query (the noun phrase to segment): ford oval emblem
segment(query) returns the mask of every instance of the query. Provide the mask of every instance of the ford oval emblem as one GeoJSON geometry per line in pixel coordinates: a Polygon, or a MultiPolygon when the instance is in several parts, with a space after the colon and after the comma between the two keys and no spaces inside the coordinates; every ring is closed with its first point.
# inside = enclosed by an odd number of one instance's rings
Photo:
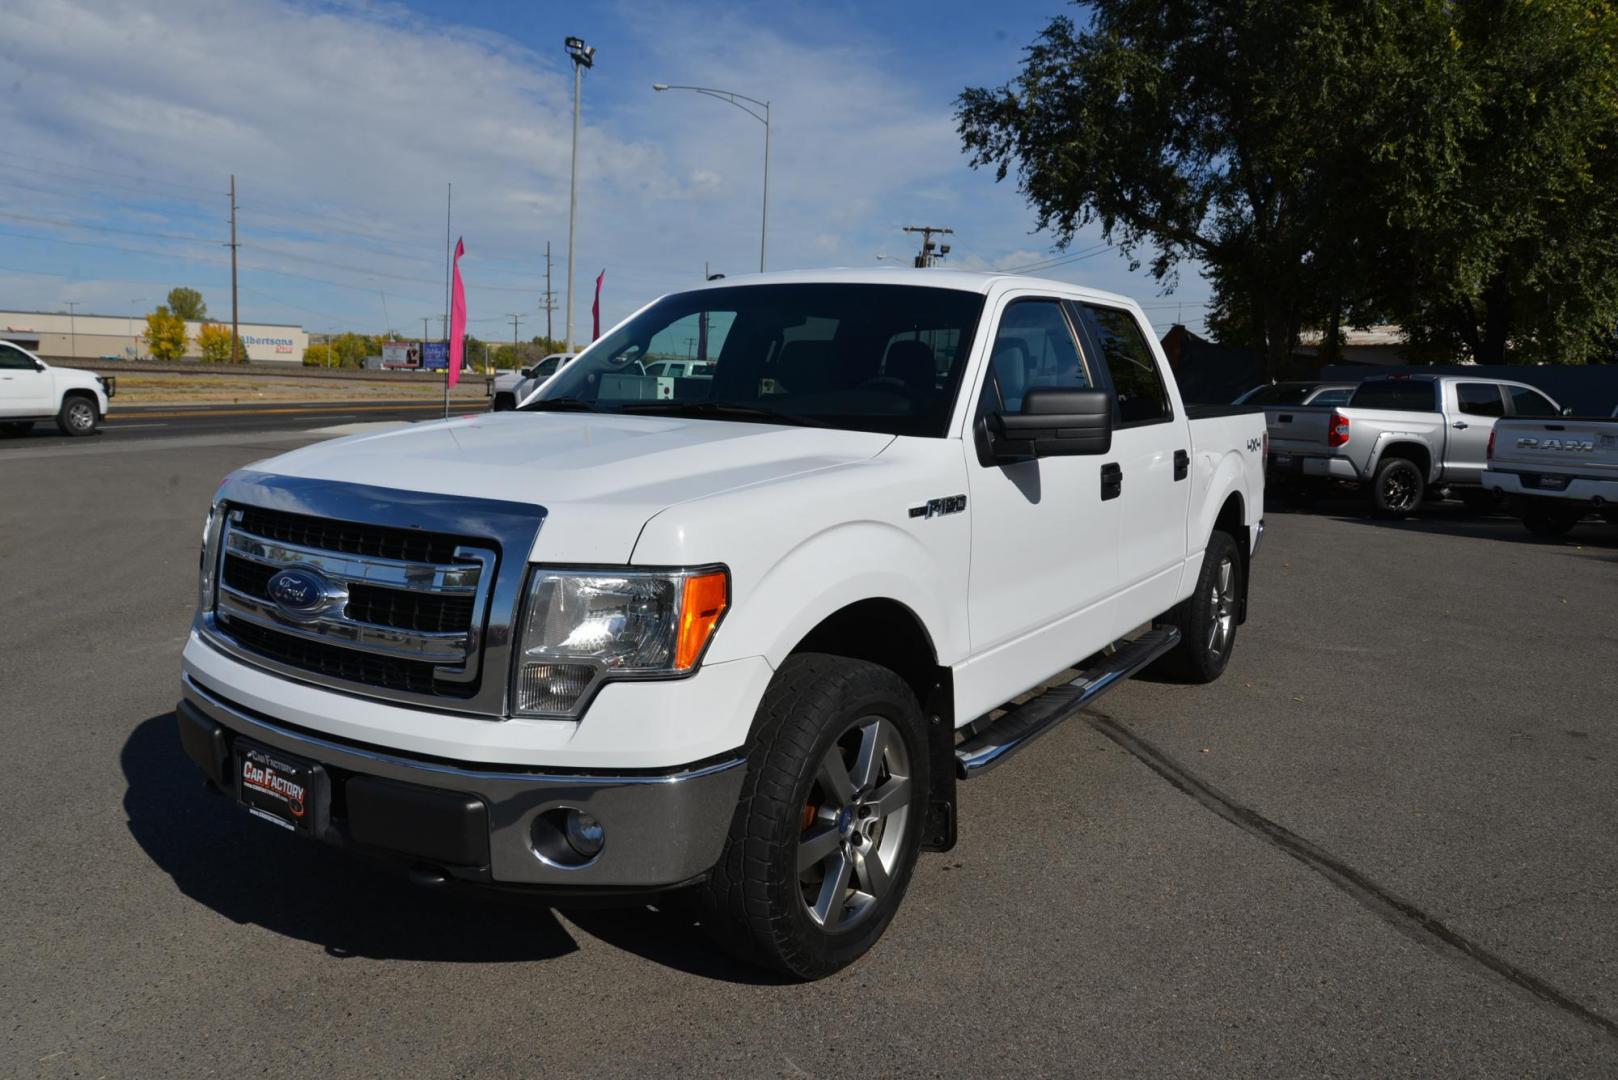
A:
{"type": "Polygon", "coordinates": [[[316,617],[335,602],[346,599],[346,591],[334,586],[319,574],[311,570],[294,567],[281,570],[270,577],[266,585],[267,594],[286,615],[296,619],[308,619],[316,617]]]}

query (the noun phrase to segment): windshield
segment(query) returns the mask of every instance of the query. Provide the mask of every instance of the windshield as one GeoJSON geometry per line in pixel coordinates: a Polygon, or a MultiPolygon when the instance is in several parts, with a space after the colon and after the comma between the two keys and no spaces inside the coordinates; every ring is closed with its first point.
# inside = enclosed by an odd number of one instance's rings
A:
{"type": "Polygon", "coordinates": [[[1305,383],[1279,383],[1253,389],[1238,398],[1235,404],[1274,405],[1288,406],[1302,404],[1315,384],[1305,383]]]}
{"type": "Polygon", "coordinates": [[[943,437],[985,298],[981,294],[942,288],[871,284],[771,284],[707,289],[664,297],[579,355],[523,410],[541,411],[550,403],[586,405],[597,411],[709,417],[717,419],[824,426],[901,435],[943,437]]]}

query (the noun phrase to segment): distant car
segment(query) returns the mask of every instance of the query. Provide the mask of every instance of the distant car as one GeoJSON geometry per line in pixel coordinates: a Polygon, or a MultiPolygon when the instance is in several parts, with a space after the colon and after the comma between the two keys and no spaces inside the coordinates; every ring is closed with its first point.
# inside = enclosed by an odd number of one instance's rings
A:
{"type": "Polygon", "coordinates": [[[647,366],[645,372],[649,376],[675,378],[712,378],[713,366],[712,362],[682,361],[659,361],[647,366]]]}
{"type": "Polygon", "coordinates": [[[107,411],[109,398],[116,393],[116,381],[113,377],[96,375],[91,372],[50,366],[30,351],[10,342],[0,341],[0,435],[25,435],[38,420],[54,419],[63,435],[82,436],[92,434],[107,411]]]}
{"type": "Polygon", "coordinates": [[[1346,404],[1357,384],[1349,382],[1327,382],[1290,381],[1258,386],[1244,393],[1235,400],[1233,404],[1272,406],[1334,405],[1346,404]]]}
{"type": "Polygon", "coordinates": [[[494,385],[494,397],[491,411],[504,411],[514,409],[535,390],[569,363],[578,354],[572,353],[560,353],[549,355],[531,367],[496,377],[494,385]]]}

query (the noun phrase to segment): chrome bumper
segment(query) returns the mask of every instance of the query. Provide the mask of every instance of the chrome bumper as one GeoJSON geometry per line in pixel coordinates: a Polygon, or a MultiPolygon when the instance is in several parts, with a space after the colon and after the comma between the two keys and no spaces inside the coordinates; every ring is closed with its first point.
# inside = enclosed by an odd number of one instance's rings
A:
{"type": "MultiPolygon", "coordinates": [[[[718,861],[745,775],[745,758],[739,753],[721,760],[663,772],[626,774],[551,774],[538,770],[492,767],[412,758],[382,749],[339,742],[277,724],[274,719],[245,709],[188,677],[183,677],[181,707],[223,727],[227,742],[240,736],[318,763],[334,775],[333,788],[355,777],[375,777],[444,792],[474,796],[486,806],[489,838],[487,866],[434,865],[450,875],[465,880],[559,888],[612,889],[655,888],[680,884],[702,875],[718,861]],[[564,867],[540,857],[532,838],[536,818],[557,807],[581,809],[603,823],[606,845],[593,861],[578,867],[564,867]]],[[[351,841],[338,814],[322,839],[339,845],[351,841]]],[[[407,849],[390,852],[407,861],[431,862],[407,849]]]]}

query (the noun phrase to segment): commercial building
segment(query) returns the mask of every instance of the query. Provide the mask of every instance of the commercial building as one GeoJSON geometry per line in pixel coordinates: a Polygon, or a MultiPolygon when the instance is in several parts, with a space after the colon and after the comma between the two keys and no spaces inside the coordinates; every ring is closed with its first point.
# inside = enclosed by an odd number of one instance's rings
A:
{"type": "MultiPolygon", "coordinates": [[[[146,359],[145,313],[113,316],[104,315],[6,311],[0,309],[0,338],[20,345],[48,359],[146,359]]],[[[308,345],[308,333],[299,325],[241,323],[238,332],[249,361],[282,362],[301,365],[308,345]]],[[[187,321],[187,358],[198,358],[197,334],[203,323],[187,321]]]]}

